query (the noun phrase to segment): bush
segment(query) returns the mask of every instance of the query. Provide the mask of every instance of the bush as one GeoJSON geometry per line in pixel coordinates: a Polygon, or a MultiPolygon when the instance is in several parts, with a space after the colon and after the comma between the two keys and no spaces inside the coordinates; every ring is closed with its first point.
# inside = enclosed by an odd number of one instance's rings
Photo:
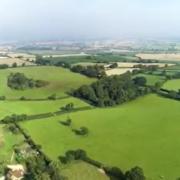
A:
{"type": "Polygon", "coordinates": [[[0,69],[7,69],[9,66],[6,64],[1,64],[0,67],[0,69]]]}
{"type": "Polygon", "coordinates": [[[125,173],[125,176],[126,180],[145,180],[145,177],[143,171],[140,167],[135,167],[125,173]]]}
{"type": "Polygon", "coordinates": [[[12,65],[13,68],[17,67],[17,63],[15,61],[12,65]]]}
{"type": "Polygon", "coordinates": [[[65,105],[65,107],[59,108],[63,111],[72,111],[74,108],[74,104],[72,103],[68,103],[70,104],[65,105]]]}
{"type": "Polygon", "coordinates": [[[12,123],[11,123],[7,125],[8,130],[12,132],[14,134],[18,134],[19,133],[19,129],[12,123]]]}
{"type": "Polygon", "coordinates": [[[6,97],[4,96],[0,96],[0,100],[6,100],[6,97]]]}
{"type": "Polygon", "coordinates": [[[124,175],[122,171],[120,171],[122,170],[117,167],[105,167],[103,168],[106,173],[110,176],[117,178],[121,180],[124,180],[124,175]]]}
{"type": "Polygon", "coordinates": [[[111,69],[115,68],[118,68],[118,63],[114,63],[110,65],[109,68],[113,68],[111,69]]]}
{"type": "Polygon", "coordinates": [[[22,96],[21,98],[20,96],[20,100],[22,100],[22,101],[27,99],[25,98],[27,97],[22,96]]]}
{"type": "Polygon", "coordinates": [[[89,132],[88,128],[84,127],[80,127],[79,129],[75,129],[71,130],[76,133],[74,134],[81,135],[87,135],[89,132]]]}
{"type": "Polygon", "coordinates": [[[52,100],[56,100],[56,94],[53,94],[47,97],[49,98],[47,99],[52,100]]]}
{"type": "Polygon", "coordinates": [[[72,122],[70,118],[69,118],[65,121],[60,121],[61,124],[66,126],[70,126],[72,122]]]}
{"type": "Polygon", "coordinates": [[[65,153],[65,156],[59,156],[59,160],[62,161],[60,162],[65,164],[71,162],[73,160],[85,160],[87,157],[87,155],[85,151],[81,149],[76,149],[78,150],[70,150],[65,153]]]}

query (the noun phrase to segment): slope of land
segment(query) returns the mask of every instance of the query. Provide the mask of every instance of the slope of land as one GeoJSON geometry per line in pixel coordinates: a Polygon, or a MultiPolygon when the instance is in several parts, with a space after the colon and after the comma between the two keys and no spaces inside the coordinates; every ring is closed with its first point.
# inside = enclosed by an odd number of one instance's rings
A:
{"type": "Polygon", "coordinates": [[[72,127],[70,128],[64,126],[59,122],[67,119],[67,115],[50,118],[45,121],[43,120],[30,121],[21,123],[22,127],[26,129],[35,141],[36,143],[41,144],[43,149],[52,159],[56,159],[59,155],[63,155],[68,150],[81,148],[87,151],[90,157],[109,165],[114,165],[126,170],[137,165],[143,168],[148,179],[157,179],[162,176],[168,179],[174,179],[179,176],[180,158],[177,153],[180,151],[180,142],[178,138],[180,122],[179,119],[180,113],[179,109],[180,105],[177,101],[162,98],[155,95],[149,95],[118,107],[101,109],[97,108],[93,110],[73,113],[69,114],[73,122],[72,127]],[[82,126],[88,127],[90,132],[88,136],[81,137],[74,134],[71,129],[71,128],[77,128],[82,126]]]}
{"type": "Polygon", "coordinates": [[[87,84],[92,82],[96,79],[91,78],[91,79],[81,75],[77,73],[74,73],[66,69],[59,67],[44,66],[39,66],[37,67],[13,68],[12,68],[0,71],[0,84],[2,85],[0,89],[0,95],[7,96],[7,98],[19,98],[23,96],[27,97],[28,98],[46,98],[51,95],[55,93],[59,96],[63,97],[67,95],[65,93],[69,91],[78,87],[83,84],[87,84]],[[31,89],[23,90],[14,90],[8,87],[7,84],[7,79],[8,75],[12,72],[14,73],[17,72],[23,73],[29,78],[42,80],[50,82],[47,86],[40,88],[31,89]]]}

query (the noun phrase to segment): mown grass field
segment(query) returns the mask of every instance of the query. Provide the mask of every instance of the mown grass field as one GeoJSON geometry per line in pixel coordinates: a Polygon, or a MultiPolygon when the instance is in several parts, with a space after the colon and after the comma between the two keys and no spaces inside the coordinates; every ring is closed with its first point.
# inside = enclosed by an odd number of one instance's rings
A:
{"type": "Polygon", "coordinates": [[[106,164],[117,166],[125,170],[137,165],[143,168],[149,180],[151,179],[155,180],[161,177],[168,180],[180,177],[179,167],[180,169],[180,158],[179,154],[180,148],[180,141],[178,137],[180,130],[180,120],[179,122],[180,113],[179,109],[180,103],[176,101],[163,98],[153,95],[149,95],[115,108],[105,108],[73,113],[69,115],[73,119],[72,128],[78,128],[82,126],[88,127],[90,132],[88,136],[82,137],[75,135],[70,128],[63,126],[59,122],[67,119],[67,115],[59,116],[44,120],[29,121],[21,123],[22,127],[26,129],[38,145],[41,144],[43,149],[52,159],[56,159],[59,155],[63,155],[67,150],[81,148],[87,151],[90,157],[91,157],[106,164]]]}
{"type": "Polygon", "coordinates": [[[40,66],[36,67],[15,68],[13,68],[4,70],[0,70],[0,82],[1,86],[0,91],[0,95],[6,96],[8,98],[18,98],[22,96],[24,96],[28,98],[45,98],[54,93],[61,97],[65,96],[65,93],[71,90],[72,89],[76,88],[83,84],[87,84],[92,82],[96,79],[91,78],[91,79],[81,75],[77,73],[73,73],[66,69],[58,67],[44,66],[40,66]],[[36,80],[44,80],[49,82],[50,83],[46,86],[41,88],[37,88],[24,90],[14,90],[8,87],[7,84],[7,76],[12,72],[20,72],[25,74],[28,78],[32,78],[36,80]]]}
{"type": "Polygon", "coordinates": [[[164,88],[169,90],[173,90],[178,91],[180,88],[180,80],[178,79],[174,79],[176,80],[170,80],[165,83],[163,87],[164,88]]]}

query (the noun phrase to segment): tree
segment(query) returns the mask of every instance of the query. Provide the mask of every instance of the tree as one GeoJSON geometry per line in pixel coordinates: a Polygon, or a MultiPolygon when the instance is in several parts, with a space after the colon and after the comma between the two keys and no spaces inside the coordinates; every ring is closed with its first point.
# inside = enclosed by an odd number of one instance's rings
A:
{"type": "Polygon", "coordinates": [[[26,65],[26,63],[22,63],[22,67],[25,67],[26,65]]]}
{"type": "Polygon", "coordinates": [[[89,131],[87,127],[81,127],[79,129],[75,129],[71,130],[73,131],[78,135],[86,135],[90,132],[89,131]]]}
{"type": "Polygon", "coordinates": [[[141,86],[145,86],[147,81],[145,77],[141,76],[137,76],[139,77],[135,77],[133,80],[136,85],[141,86]]]}
{"type": "Polygon", "coordinates": [[[172,99],[176,99],[177,95],[176,91],[172,91],[174,90],[171,91],[168,93],[169,97],[174,98],[172,99]]]}
{"type": "Polygon", "coordinates": [[[126,180],[145,180],[146,179],[144,175],[143,170],[139,167],[135,167],[125,173],[125,176],[126,180]]]}
{"type": "Polygon", "coordinates": [[[66,111],[72,111],[74,108],[74,104],[72,103],[68,103],[70,104],[65,105],[65,107],[61,107],[60,109],[66,111]]]}
{"type": "Polygon", "coordinates": [[[109,68],[113,68],[111,69],[116,68],[118,67],[118,63],[114,63],[110,65],[109,68]]]}
{"type": "Polygon", "coordinates": [[[12,65],[13,68],[17,67],[17,63],[15,61],[12,65]]]}
{"type": "Polygon", "coordinates": [[[60,176],[60,172],[59,163],[57,162],[51,162],[49,166],[49,173],[51,177],[52,180],[59,180],[63,179],[61,175],[60,176]]]}
{"type": "Polygon", "coordinates": [[[47,99],[52,100],[56,100],[56,94],[53,94],[47,97],[49,98],[47,99]]]}

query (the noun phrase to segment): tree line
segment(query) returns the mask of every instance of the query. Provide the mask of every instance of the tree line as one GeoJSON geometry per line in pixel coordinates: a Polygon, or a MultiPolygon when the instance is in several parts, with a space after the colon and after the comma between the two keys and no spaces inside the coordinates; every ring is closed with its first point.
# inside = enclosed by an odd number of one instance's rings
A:
{"type": "Polygon", "coordinates": [[[138,167],[137,166],[129,170],[124,173],[123,172],[120,168],[116,167],[113,167],[105,165],[104,164],[89,157],[85,151],[81,149],[76,149],[78,150],[70,150],[66,152],[64,156],[59,156],[59,160],[64,164],[67,164],[75,160],[81,160],[92,165],[97,167],[103,169],[107,176],[109,176],[110,179],[125,180],[144,180],[146,179],[142,168],[138,167]]]}

